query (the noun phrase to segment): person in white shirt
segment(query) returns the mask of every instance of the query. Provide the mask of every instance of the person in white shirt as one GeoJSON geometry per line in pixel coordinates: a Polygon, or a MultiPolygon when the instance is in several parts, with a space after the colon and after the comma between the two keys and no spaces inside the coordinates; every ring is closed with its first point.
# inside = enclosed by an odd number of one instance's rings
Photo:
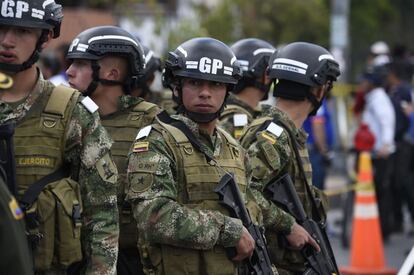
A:
{"type": "Polygon", "coordinates": [[[372,156],[374,171],[374,182],[377,196],[382,232],[384,240],[387,240],[391,231],[391,223],[390,219],[392,211],[392,199],[390,196],[390,186],[392,169],[391,160],[391,155],[395,150],[394,138],[396,121],[395,118],[395,112],[391,100],[382,86],[384,83],[387,71],[385,66],[374,66],[364,74],[360,87],[365,93],[365,105],[362,114],[362,122],[368,125],[369,129],[375,136],[375,144],[372,152],[372,156]]]}

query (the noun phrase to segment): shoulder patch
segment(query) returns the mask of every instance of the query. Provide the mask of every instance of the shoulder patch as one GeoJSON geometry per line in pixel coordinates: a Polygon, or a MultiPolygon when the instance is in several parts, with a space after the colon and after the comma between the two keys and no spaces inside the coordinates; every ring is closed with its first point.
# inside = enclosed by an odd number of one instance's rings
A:
{"type": "Polygon", "coordinates": [[[235,127],[242,127],[248,124],[248,116],[245,114],[235,114],[233,117],[233,123],[235,127]]]}
{"type": "Polygon", "coordinates": [[[131,150],[135,153],[144,152],[148,151],[149,147],[149,142],[145,142],[137,141],[133,144],[133,149],[131,150]]]}
{"type": "Polygon", "coordinates": [[[19,206],[17,202],[14,197],[12,197],[9,203],[9,207],[13,216],[16,220],[18,220],[22,219],[24,215],[23,212],[19,206]]]}
{"type": "Polygon", "coordinates": [[[267,142],[262,142],[260,145],[267,162],[273,170],[276,170],[280,164],[279,158],[277,153],[275,149],[272,145],[267,142]]]}
{"type": "Polygon", "coordinates": [[[128,177],[130,184],[130,190],[135,193],[141,193],[149,189],[154,181],[154,177],[152,173],[148,173],[138,172],[139,173],[134,173],[128,177]]]}
{"type": "Polygon", "coordinates": [[[273,134],[277,137],[279,137],[283,131],[284,129],[278,125],[273,122],[271,122],[266,129],[266,131],[267,131],[273,134]]]}
{"type": "Polygon", "coordinates": [[[140,129],[135,139],[135,140],[139,140],[140,139],[148,136],[151,131],[152,127],[153,126],[149,125],[145,127],[140,129]]]}
{"type": "Polygon", "coordinates": [[[81,102],[82,105],[91,113],[93,113],[99,109],[98,105],[89,97],[87,95],[81,102]]]}
{"type": "Polygon", "coordinates": [[[107,152],[96,164],[96,168],[102,180],[103,180],[110,183],[116,183],[118,178],[118,174],[117,169],[115,164],[108,153],[107,152]]]}

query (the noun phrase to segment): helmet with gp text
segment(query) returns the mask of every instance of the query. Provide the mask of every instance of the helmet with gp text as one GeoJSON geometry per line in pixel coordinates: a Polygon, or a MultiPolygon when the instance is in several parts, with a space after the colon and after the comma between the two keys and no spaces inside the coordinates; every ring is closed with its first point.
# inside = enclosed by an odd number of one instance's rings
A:
{"type": "Polygon", "coordinates": [[[146,46],[142,46],[144,51],[145,61],[145,68],[142,73],[136,84],[137,88],[141,89],[141,93],[140,95],[141,97],[145,97],[150,91],[149,87],[148,86],[148,82],[152,80],[154,77],[154,73],[157,71],[161,72],[162,70],[161,59],[155,55],[153,51],[147,47],[146,46]]]}
{"type": "Polygon", "coordinates": [[[243,77],[236,85],[232,92],[237,94],[247,87],[255,87],[262,91],[263,91],[263,100],[267,99],[270,86],[264,83],[264,77],[268,63],[270,57],[276,50],[271,44],[263,40],[255,38],[247,38],[236,42],[230,47],[236,56],[238,61],[242,67],[243,73],[243,77]]]}
{"type": "Polygon", "coordinates": [[[132,87],[142,75],[145,67],[145,62],[144,51],[141,45],[134,36],[120,27],[112,26],[100,26],[88,29],[82,32],[73,40],[66,56],[69,60],[79,59],[90,60],[93,72],[92,81],[86,91],[84,91],[86,95],[90,96],[96,88],[99,82],[105,85],[119,85],[123,86],[125,92],[129,93],[132,87]],[[99,78],[99,71],[100,67],[97,61],[106,56],[113,56],[124,57],[128,64],[129,75],[125,81],[119,81],[107,80],[99,78]]]}
{"type": "Polygon", "coordinates": [[[233,52],[227,45],[220,41],[212,38],[204,37],[191,39],[183,43],[173,52],[169,52],[167,60],[165,62],[165,68],[163,74],[163,84],[172,90],[177,89],[178,93],[178,98],[174,94],[174,99],[178,105],[178,112],[187,114],[192,119],[197,122],[208,122],[217,118],[224,108],[225,104],[224,101],[220,109],[215,113],[208,114],[204,113],[196,113],[186,110],[182,102],[182,95],[181,78],[191,78],[216,82],[227,84],[227,91],[232,90],[242,75],[242,70],[233,52]]]}
{"type": "Polygon", "coordinates": [[[332,87],[332,83],[337,80],[337,78],[340,74],[339,65],[331,54],[324,48],[318,45],[304,42],[294,42],[285,46],[276,53],[272,55],[269,61],[269,66],[268,73],[270,78],[276,82],[274,86],[274,96],[294,100],[302,100],[307,99],[311,101],[315,108],[311,114],[312,115],[316,112],[322,102],[316,99],[310,88],[329,84],[328,91],[332,87]],[[298,87],[304,87],[301,89],[289,89],[291,83],[293,83],[298,87]]]}
{"type": "Polygon", "coordinates": [[[36,44],[35,49],[31,56],[26,61],[21,64],[16,64],[0,63],[0,70],[4,70],[10,72],[19,72],[28,69],[38,60],[42,45],[47,39],[49,31],[53,32],[51,37],[55,38],[59,37],[61,24],[63,18],[62,7],[53,0],[34,0],[28,1],[6,0],[1,2],[0,23],[1,26],[11,26],[41,29],[42,31],[41,35],[36,44]]]}

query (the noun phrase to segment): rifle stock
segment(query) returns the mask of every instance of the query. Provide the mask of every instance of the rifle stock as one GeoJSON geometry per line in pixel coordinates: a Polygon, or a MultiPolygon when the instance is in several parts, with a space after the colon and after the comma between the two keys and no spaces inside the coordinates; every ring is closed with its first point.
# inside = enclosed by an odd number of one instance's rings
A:
{"type": "MultiPolygon", "coordinates": [[[[242,198],[236,182],[232,174],[226,173],[220,180],[219,184],[213,191],[218,194],[220,199],[220,203],[224,205],[230,212],[232,217],[240,219],[255,241],[255,248],[252,257],[246,262],[247,266],[247,270],[243,269],[239,270],[239,274],[244,275],[244,274],[267,275],[272,275],[274,274],[266,244],[266,241],[263,233],[259,226],[258,226],[253,223],[242,198]]],[[[232,259],[236,254],[235,248],[230,248],[227,252],[229,258],[232,259]]]]}
{"type": "Polygon", "coordinates": [[[319,245],[321,250],[318,252],[310,245],[306,245],[301,251],[306,260],[307,260],[308,266],[304,274],[308,275],[317,274],[321,275],[332,274],[339,274],[339,272],[329,240],[324,229],[315,221],[307,217],[302,204],[297,194],[292,181],[289,175],[285,174],[279,179],[270,181],[265,188],[265,192],[270,193],[270,200],[290,213],[296,220],[316,241],[319,245]]]}

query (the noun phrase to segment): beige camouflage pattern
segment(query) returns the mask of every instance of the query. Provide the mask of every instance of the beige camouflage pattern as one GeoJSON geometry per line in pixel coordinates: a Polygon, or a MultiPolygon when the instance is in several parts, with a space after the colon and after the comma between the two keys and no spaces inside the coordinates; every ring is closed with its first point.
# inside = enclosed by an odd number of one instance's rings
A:
{"type": "MultiPolygon", "coordinates": [[[[85,274],[116,274],[116,264],[118,248],[118,216],[116,192],[116,183],[111,179],[116,178],[116,171],[109,156],[109,152],[112,141],[100,123],[98,113],[91,114],[82,104],[78,103],[74,110],[66,132],[66,139],[64,159],[70,166],[72,178],[80,183],[84,208],[83,217],[82,240],[84,256],[87,264],[85,274]],[[99,173],[97,168],[102,168],[105,174],[99,173]]],[[[33,105],[45,95],[44,91],[53,89],[53,85],[40,75],[35,87],[28,97],[21,102],[9,104],[0,100],[0,123],[12,122],[19,123],[30,110],[33,105]]]]}

